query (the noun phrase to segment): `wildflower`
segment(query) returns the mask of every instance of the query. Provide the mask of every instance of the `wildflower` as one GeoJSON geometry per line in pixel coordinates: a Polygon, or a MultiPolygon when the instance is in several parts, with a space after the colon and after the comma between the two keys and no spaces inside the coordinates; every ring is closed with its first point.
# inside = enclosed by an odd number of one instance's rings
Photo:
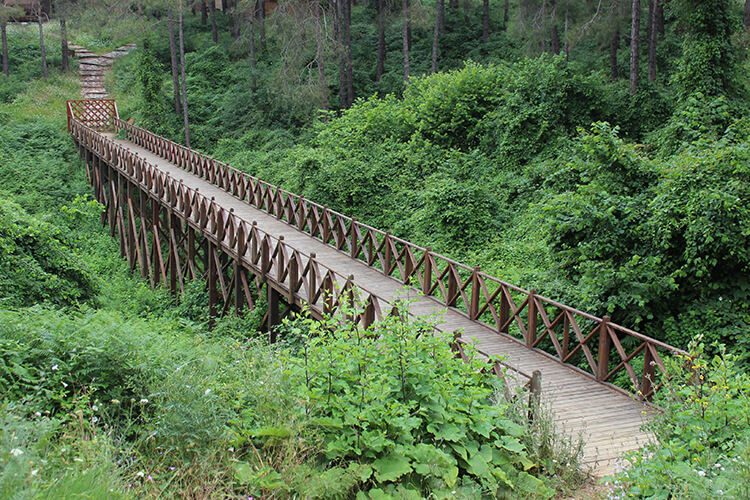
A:
{"type": "Polygon", "coordinates": [[[54,365],[52,365],[51,370],[54,371],[58,370],[58,365],[56,364],[54,365]]]}
{"type": "Polygon", "coordinates": [[[68,387],[68,384],[66,382],[62,381],[61,380],[62,385],[66,388],[68,387]]]}
{"type": "Polygon", "coordinates": [[[92,408],[93,411],[98,411],[99,407],[98,409],[98,405],[93,405],[92,408]]]}
{"type": "Polygon", "coordinates": [[[146,474],[142,471],[139,471],[136,475],[139,477],[144,477],[145,475],[146,474]]]}
{"type": "Polygon", "coordinates": [[[704,477],[706,474],[706,472],[702,470],[698,470],[697,472],[699,476],[704,477]]]}
{"type": "Polygon", "coordinates": [[[35,411],[35,416],[40,417],[41,417],[41,414],[38,410],[36,413],[35,411]]]}
{"type": "Polygon", "coordinates": [[[38,475],[39,469],[35,469],[31,471],[31,475],[34,476],[38,475]]]}
{"type": "Polygon", "coordinates": [[[116,404],[120,404],[120,401],[117,399],[112,399],[111,402],[112,403],[118,405],[116,404]]]}
{"type": "Polygon", "coordinates": [[[17,457],[23,454],[24,453],[22,450],[18,448],[15,448],[10,451],[10,453],[15,457],[17,457]]]}
{"type": "Polygon", "coordinates": [[[140,402],[141,404],[145,404],[148,403],[148,399],[144,398],[141,398],[140,402]]]}
{"type": "Polygon", "coordinates": [[[204,393],[206,395],[208,395],[213,391],[209,388],[207,388],[204,393]]]}

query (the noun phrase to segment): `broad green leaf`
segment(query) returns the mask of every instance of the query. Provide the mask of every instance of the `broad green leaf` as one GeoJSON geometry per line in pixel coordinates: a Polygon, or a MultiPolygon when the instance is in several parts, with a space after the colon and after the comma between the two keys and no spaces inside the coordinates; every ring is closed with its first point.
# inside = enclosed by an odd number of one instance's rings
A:
{"type": "Polygon", "coordinates": [[[404,475],[412,471],[412,468],[407,457],[399,454],[392,454],[387,457],[376,460],[373,464],[376,472],[375,476],[378,481],[394,481],[404,475]]]}

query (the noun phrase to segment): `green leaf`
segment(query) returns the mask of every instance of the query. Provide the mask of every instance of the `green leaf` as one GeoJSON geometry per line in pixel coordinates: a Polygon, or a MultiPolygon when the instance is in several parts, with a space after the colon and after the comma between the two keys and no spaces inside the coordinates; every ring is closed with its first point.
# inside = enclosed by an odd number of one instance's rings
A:
{"type": "Polygon", "coordinates": [[[448,441],[457,442],[461,442],[465,438],[466,434],[465,430],[460,428],[452,423],[445,423],[437,426],[437,430],[434,435],[436,439],[440,439],[448,441]]]}
{"type": "Polygon", "coordinates": [[[376,471],[375,476],[378,481],[394,481],[404,475],[412,471],[412,468],[408,459],[408,458],[400,454],[392,454],[387,457],[376,460],[373,464],[376,471]]]}

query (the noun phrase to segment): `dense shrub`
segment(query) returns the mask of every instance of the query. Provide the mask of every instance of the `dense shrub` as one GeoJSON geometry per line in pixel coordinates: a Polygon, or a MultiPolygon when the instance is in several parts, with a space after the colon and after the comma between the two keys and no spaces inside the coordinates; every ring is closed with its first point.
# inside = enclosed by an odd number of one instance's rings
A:
{"type": "Polygon", "coordinates": [[[80,303],[93,300],[97,292],[97,283],[87,267],[76,256],[71,247],[64,239],[60,230],[25,213],[21,207],[13,203],[0,200],[0,295],[5,306],[27,306],[36,303],[44,303],[62,306],[70,306],[80,303]]]}

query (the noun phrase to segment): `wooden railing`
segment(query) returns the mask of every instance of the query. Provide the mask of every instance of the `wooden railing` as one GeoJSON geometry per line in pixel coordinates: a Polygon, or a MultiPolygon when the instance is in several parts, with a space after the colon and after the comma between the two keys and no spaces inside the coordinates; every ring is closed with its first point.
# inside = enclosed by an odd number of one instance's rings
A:
{"type": "Polygon", "coordinates": [[[335,211],[263,181],[217,160],[118,119],[114,119],[116,131],[125,130],[125,136],[134,143],[223,189],[244,201],[397,280],[401,283],[414,286],[443,306],[448,307],[490,328],[499,334],[506,335],[599,381],[629,388],[641,398],[650,398],[666,370],[662,356],[684,351],[611,322],[608,317],[600,318],[511,284],[407,241],[366,225],[335,211]]]}

